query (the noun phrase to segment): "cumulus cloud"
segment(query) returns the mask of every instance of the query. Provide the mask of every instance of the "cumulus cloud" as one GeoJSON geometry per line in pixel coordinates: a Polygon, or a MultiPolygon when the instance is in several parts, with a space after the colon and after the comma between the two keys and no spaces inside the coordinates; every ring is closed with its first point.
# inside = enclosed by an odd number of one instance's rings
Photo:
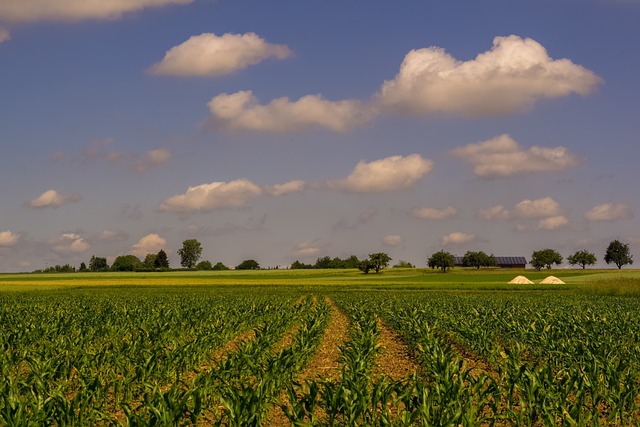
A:
{"type": "Polygon", "coordinates": [[[204,184],[188,188],[185,193],[172,196],[163,201],[158,209],[161,211],[188,214],[199,212],[209,212],[217,209],[232,208],[239,208],[244,206],[251,200],[261,195],[263,191],[260,187],[250,181],[242,179],[226,182],[213,182],[209,184],[204,184]]]}
{"type": "Polygon", "coordinates": [[[403,241],[401,236],[397,235],[386,235],[382,240],[384,245],[390,247],[394,247],[399,246],[402,242],[403,241]]]}
{"type": "Polygon", "coordinates": [[[265,189],[267,193],[273,196],[279,196],[291,193],[300,192],[304,190],[306,185],[304,181],[300,180],[293,180],[288,182],[281,184],[266,186],[265,189]]]}
{"type": "Polygon", "coordinates": [[[16,244],[20,237],[20,234],[14,233],[10,231],[7,230],[5,231],[0,232],[0,247],[10,247],[16,244]]]}
{"type": "Polygon", "coordinates": [[[78,254],[86,252],[91,246],[79,235],[75,233],[65,233],[50,243],[53,251],[60,255],[65,255],[78,254]]]}
{"type": "Polygon", "coordinates": [[[422,219],[427,219],[440,220],[450,218],[457,216],[458,212],[457,208],[450,206],[448,206],[442,209],[429,208],[425,207],[421,208],[416,208],[412,209],[411,213],[414,217],[422,219]]]}
{"type": "Polygon", "coordinates": [[[471,242],[476,240],[476,235],[462,232],[453,232],[446,235],[441,238],[441,244],[444,246],[457,245],[471,242]]]}
{"type": "Polygon", "coordinates": [[[230,131],[261,131],[275,133],[283,133],[302,130],[313,127],[325,128],[338,132],[344,132],[368,121],[372,116],[372,112],[361,101],[352,100],[329,101],[318,95],[307,95],[296,101],[291,101],[286,97],[275,99],[268,104],[262,106],[251,91],[240,91],[232,94],[221,94],[214,97],[208,104],[211,116],[206,122],[210,126],[230,131]]]}
{"type": "Polygon", "coordinates": [[[11,22],[31,22],[44,20],[57,21],[78,21],[92,19],[117,19],[126,13],[138,11],[147,8],[178,4],[190,4],[194,0],[70,0],[3,0],[0,4],[0,20],[11,22]]]}
{"type": "Polygon", "coordinates": [[[168,149],[164,148],[157,148],[146,152],[144,158],[135,165],[135,169],[140,172],[144,172],[150,168],[166,164],[170,161],[171,157],[171,153],[168,149]]]}
{"type": "Polygon", "coordinates": [[[581,163],[578,158],[564,147],[545,147],[533,146],[525,150],[506,133],[494,138],[454,149],[451,153],[474,166],[474,174],[479,177],[491,178],[496,177],[505,177],[517,175],[523,175],[538,172],[562,171],[581,163]]]}
{"type": "Polygon", "coordinates": [[[167,243],[166,239],[163,238],[157,234],[153,233],[140,238],[138,242],[131,246],[131,253],[138,257],[143,257],[150,253],[157,253],[162,249],[166,248],[167,243]]]}
{"type": "Polygon", "coordinates": [[[82,197],[78,194],[73,193],[69,194],[59,194],[56,190],[50,189],[41,194],[40,196],[35,199],[25,202],[24,205],[25,207],[36,208],[56,208],[64,204],[69,203],[81,201],[82,197]]]}
{"type": "Polygon", "coordinates": [[[211,77],[231,74],[248,66],[257,64],[266,59],[271,58],[283,59],[288,57],[293,53],[286,45],[270,44],[254,33],[236,34],[225,33],[221,36],[211,33],[204,33],[200,35],[193,36],[183,43],[173,47],[166,53],[162,61],[152,66],[150,71],[155,74],[177,76],[207,76],[211,77]]]}
{"type": "Polygon", "coordinates": [[[341,180],[328,181],[327,186],[332,189],[353,192],[379,192],[406,189],[412,186],[433,168],[433,161],[424,158],[417,154],[412,154],[405,157],[400,155],[391,156],[386,158],[370,162],[360,161],[349,176],[341,180]]]}
{"type": "Polygon", "coordinates": [[[518,219],[539,218],[558,216],[562,214],[563,211],[559,203],[551,197],[547,197],[533,200],[529,199],[525,199],[515,205],[513,209],[509,210],[502,205],[498,205],[487,209],[480,209],[478,216],[483,219],[490,220],[518,219]]]}
{"type": "Polygon", "coordinates": [[[547,218],[541,219],[538,224],[538,228],[542,230],[555,230],[563,227],[569,224],[569,220],[563,215],[557,215],[559,216],[554,216],[547,218]]]}
{"type": "Polygon", "coordinates": [[[316,257],[323,251],[326,246],[324,242],[317,240],[308,240],[297,245],[293,249],[291,253],[291,258],[311,258],[316,257]]]}
{"type": "Polygon", "coordinates": [[[534,200],[525,199],[517,204],[514,209],[513,214],[518,218],[535,218],[561,215],[562,210],[558,202],[550,197],[546,197],[534,200]]]}
{"type": "Polygon", "coordinates": [[[11,35],[9,31],[3,28],[0,28],[0,43],[6,42],[7,41],[11,39],[11,35]]]}
{"type": "Polygon", "coordinates": [[[629,205],[622,203],[618,204],[612,203],[605,203],[594,207],[585,214],[586,219],[590,221],[604,221],[627,220],[633,218],[633,213],[629,205]]]}
{"type": "Polygon", "coordinates": [[[387,110],[403,114],[419,115],[433,113],[450,113],[477,116],[510,114],[530,108],[540,99],[555,98],[572,94],[589,95],[602,80],[589,70],[566,59],[553,60],[544,47],[534,40],[511,35],[504,37],[496,37],[490,50],[480,54],[473,60],[463,61],[457,60],[441,48],[434,47],[412,50],[405,57],[398,73],[393,80],[384,82],[378,94],[380,104],[387,110]]]}

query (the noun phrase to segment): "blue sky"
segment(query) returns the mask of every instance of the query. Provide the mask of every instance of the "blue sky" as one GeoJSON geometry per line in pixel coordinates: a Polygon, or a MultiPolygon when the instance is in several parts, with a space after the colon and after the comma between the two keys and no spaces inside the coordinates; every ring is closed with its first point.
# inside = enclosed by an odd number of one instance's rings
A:
{"type": "Polygon", "coordinates": [[[55,264],[87,262],[91,255],[108,257],[166,250],[174,267],[182,240],[196,237],[204,246],[203,258],[233,266],[250,257],[266,266],[286,266],[296,259],[312,264],[318,256],[363,256],[380,250],[423,267],[429,255],[442,248],[460,256],[470,249],[529,258],[531,251],[551,247],[567,256],[580,249],[592,250],[601,261],[608,243],[615,238],[630,244],[633,254],[640,250],[638,179],[640,96],[639,1],[623,0],[336,2],[161,0],[101,1],[71,0],[5,0],[0,3],[0,143],[4,149],[0,162],[0,271],[27,271],[55,264]]]}

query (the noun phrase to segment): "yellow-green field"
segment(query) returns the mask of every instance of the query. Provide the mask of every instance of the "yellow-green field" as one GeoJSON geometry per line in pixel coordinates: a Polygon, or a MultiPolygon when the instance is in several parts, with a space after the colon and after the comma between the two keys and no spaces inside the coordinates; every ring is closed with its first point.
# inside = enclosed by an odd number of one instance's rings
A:
{"type": "Polygon", "coordinates": [[[378,274],[364,274],[357,270],[269,270],[247,271],[181,271],[154,273],[145,272],[141,273],[114,272],[100,273],[4,274],[0,274],[0,291],[11,291],[82,287],[91,286],[161,286],[236,285],[371,286],[375,287],[398,285],[414,286],[418,288],[459,288],[466,287],[492,289],[573,289],[577,285],[589,284],[596,281],[640,278],[640,270],[476,270],[456,269],[444,274],[437,270],[416,268],[418,269],[387,269],[378,274]],[[509,281],[519,275],[523,275],[536,283],[550,275],[560,278],[570,286],[556,285],[508,285],[509,281]]]}

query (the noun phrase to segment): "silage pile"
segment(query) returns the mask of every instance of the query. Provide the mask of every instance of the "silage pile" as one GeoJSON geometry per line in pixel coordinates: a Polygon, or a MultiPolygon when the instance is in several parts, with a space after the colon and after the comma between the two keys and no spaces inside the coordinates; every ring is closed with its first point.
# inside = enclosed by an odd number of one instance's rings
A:
{"type": "Polygon", "coordinates": [[[533,282],[525,277],[523,276],[517,276],[508,283],[511,284],[533,284],[533,282]]]}
{"type": "Polygon", "coordinates": [[[558,278],[554,276],[548,276],[539,283],[542,284],[565,284],[565,282],[558,278]]]}

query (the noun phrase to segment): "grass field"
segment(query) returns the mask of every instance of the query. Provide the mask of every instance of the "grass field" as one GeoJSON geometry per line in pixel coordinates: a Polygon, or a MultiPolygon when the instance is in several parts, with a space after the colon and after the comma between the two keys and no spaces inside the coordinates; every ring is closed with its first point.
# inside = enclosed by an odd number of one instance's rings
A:
{"type": "Polygon", "coordinates": [[[585,270],[517,271],[455,270],[446,274],[424,269],[389,269],[378,275],[346,270],[68,274],[0,274],[0,426],[70,425],[141,426],[202,425],[267,426],[294,425],[358,426],[605,425],[639,425],[640,415],[640,270],[585,270]],[[568,283],[561,285],[507,285],[517,274],[538,281],[552,274],[568,283]]]}

